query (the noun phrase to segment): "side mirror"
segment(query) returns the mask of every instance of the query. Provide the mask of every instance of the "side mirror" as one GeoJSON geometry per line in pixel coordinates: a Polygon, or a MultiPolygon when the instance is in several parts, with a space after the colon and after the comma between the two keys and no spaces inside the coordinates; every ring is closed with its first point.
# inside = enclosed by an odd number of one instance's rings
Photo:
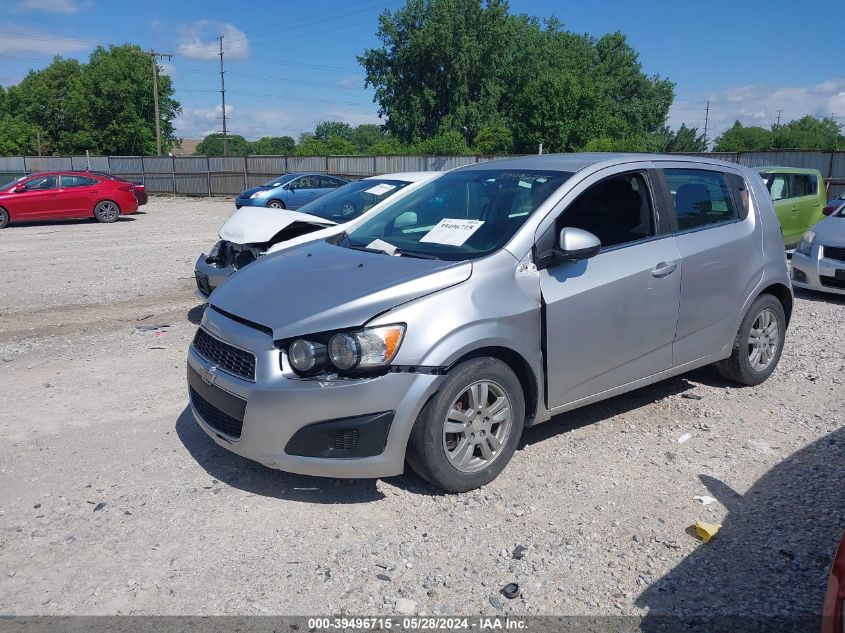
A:
{"type": "Polygon", "coordinates": [[[403,213],[395,219],[394,224],[394,228],[399,229],[411,226],[415,226],[418,220],[416,212],[408,211],[403,213]]]}
{"type": "Polygon", "coordinates": [[[588,231],[572,227],[565,227],[559,232],[557,245],[548,251],[539,254],[537,264],[539,268],[547,268],[555,263],[584,260],[593,257],[599,253],[601,248],[601,243],[598,237],[588,231]]]}
{"type": "Polygon", "coordinates": [[[14,186],[12,190],[13,193],[21,193],[27,190],[27,188],[26,184],[19,184],[15,186],[14,186]]]}

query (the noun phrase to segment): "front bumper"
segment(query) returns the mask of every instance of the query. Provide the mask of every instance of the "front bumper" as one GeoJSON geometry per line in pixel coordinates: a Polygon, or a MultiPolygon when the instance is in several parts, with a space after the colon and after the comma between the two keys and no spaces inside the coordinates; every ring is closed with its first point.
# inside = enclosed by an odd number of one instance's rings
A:
{"type": "MultiPolygon", "coordinates": [[[[255,354],[255,380],[251,381],[216,368],[191,345],[188,356],[188,376],[197,381],[192,372],[213,377],[211,388],[223,394],[218,402],[231,413],[237,414],[239,400],[245,403],[240,434],[236,437],[220,431],[223,427],[210,418],[217,414],[205,408],[206,402],[191,401],[192,412],[199,426],[219,445],[237,454],[270,467],[294,473],[329,477],[368,478],[397,475],[403,472],[406,446],[411,429],[423,404],[438,387],[444,376],[403,373],[391,373],[378,377],[324,381],[295,379],[289,370],[283,371],[279,365],[283,353],[276,349],[269,334],[234,321],[209,308],[205,313],[201,326],[213,336],[243,350],[248,350],[255,354]],[[318,457],[289,454],[285,447],[298,447],[290,441],[301,428],[322,424],[319,432],[324,432],[327,423],[345,419],[363,420],[386,413],[392,413],[390,423],[377,428],[386,435],[381,452],[361,457],[344,457],[342,452],[329,453],[333,457],[318,457]],[[200,409],[207,411],[204,418],[200,409]]],[[[213,392],[203,399],[207,401],[220,394],[213,392]]],[[[360,433],[367,433],[370,427],[362,426],[360,433]]]]}
{"type": "Polygon", "coordinates": [[[845,295],[845,261],[828,258],[824,256],[824,246],[814,244],[808,256],[797,252],[793,253],[791,264],[792,269],[791,274],[793,286],[833,294],[845,295]]]}
{"type": "Polygon", "coordinates": [[[235,200],[235,205],[237,209],[247,206],[264,207],[268,199],[264,197],[253,198],[255,199],[237,197],[235,200]]]}
{"type": "Polygon", "coordinates": [[[222,268],[209,264],[206,260],[206,254],[202,253],[195,264],[195,276],[197,287],[197,293],[204,299],[208,297],[214,289],[235,272],[234,267],[230,265],[222,268]]]}

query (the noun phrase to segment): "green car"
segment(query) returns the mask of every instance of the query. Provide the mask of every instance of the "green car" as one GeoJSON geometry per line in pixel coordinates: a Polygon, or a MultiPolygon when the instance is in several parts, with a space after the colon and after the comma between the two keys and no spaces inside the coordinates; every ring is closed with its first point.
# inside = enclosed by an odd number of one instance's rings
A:
{"type": "Polygon", "coordinates": [[[808,230],[824,217],[822,211],[826,203],[826,192],[823,179],[819,170],[787,167],[758,167],[757,170],[766,184],[772,198],[779,220],[786,248],[794,247],[800,240],[804,232],[808,230]]]}

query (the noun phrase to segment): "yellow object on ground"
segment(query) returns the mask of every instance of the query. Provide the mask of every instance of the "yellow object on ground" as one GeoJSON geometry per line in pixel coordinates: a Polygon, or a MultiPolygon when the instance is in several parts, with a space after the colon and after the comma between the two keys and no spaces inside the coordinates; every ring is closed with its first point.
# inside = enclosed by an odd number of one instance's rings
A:
{"type": "Polygon", "coordinates": [[[699,538],[705,543],[709,542],[716,534],[722,526],[718,524],[709,523],[701,521],[697,521],[695,525],[695,531],[699,538]]]}

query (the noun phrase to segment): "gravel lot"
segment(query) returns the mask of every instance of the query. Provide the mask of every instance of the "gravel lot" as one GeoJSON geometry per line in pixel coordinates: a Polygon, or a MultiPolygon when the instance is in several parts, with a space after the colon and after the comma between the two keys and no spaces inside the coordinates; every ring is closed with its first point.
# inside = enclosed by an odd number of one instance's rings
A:
{"type": "Polygon", "coordinates": [[[0,235],[0,614],[375,614],[402,611],[450,614],[818,614],[834,549],[845,527],[845,298],[799,294],[780,369],[759,388],[733,388],[709,368],[568,414],[526,432],[522,446],[500,478],[479,492],[444,496],[412,474],[381,480],[344,481],[294,476],[264,468],[218,448],[195,425],[188,411],[184,372],[186,350],[203,308],[193,295],[192,264],[213,243],[218,226],[233,210],[232,200],[153,199],[144,212],[113,225],[73,222],[11,227],[0,235]],[[724,524],[717,537],[705,545],[688,532],[697,519],[724,524]],[[519,582],[522,596],[508,601],[498,591],[506,583],[519,582]],[[695,495],[710,495],[718,500],[704,507],[695,495]],[[512,554],[518,544],[526,548],[521,559],[512,554]],[[140,332],[138,325],[169,326],[140,332]]]}

